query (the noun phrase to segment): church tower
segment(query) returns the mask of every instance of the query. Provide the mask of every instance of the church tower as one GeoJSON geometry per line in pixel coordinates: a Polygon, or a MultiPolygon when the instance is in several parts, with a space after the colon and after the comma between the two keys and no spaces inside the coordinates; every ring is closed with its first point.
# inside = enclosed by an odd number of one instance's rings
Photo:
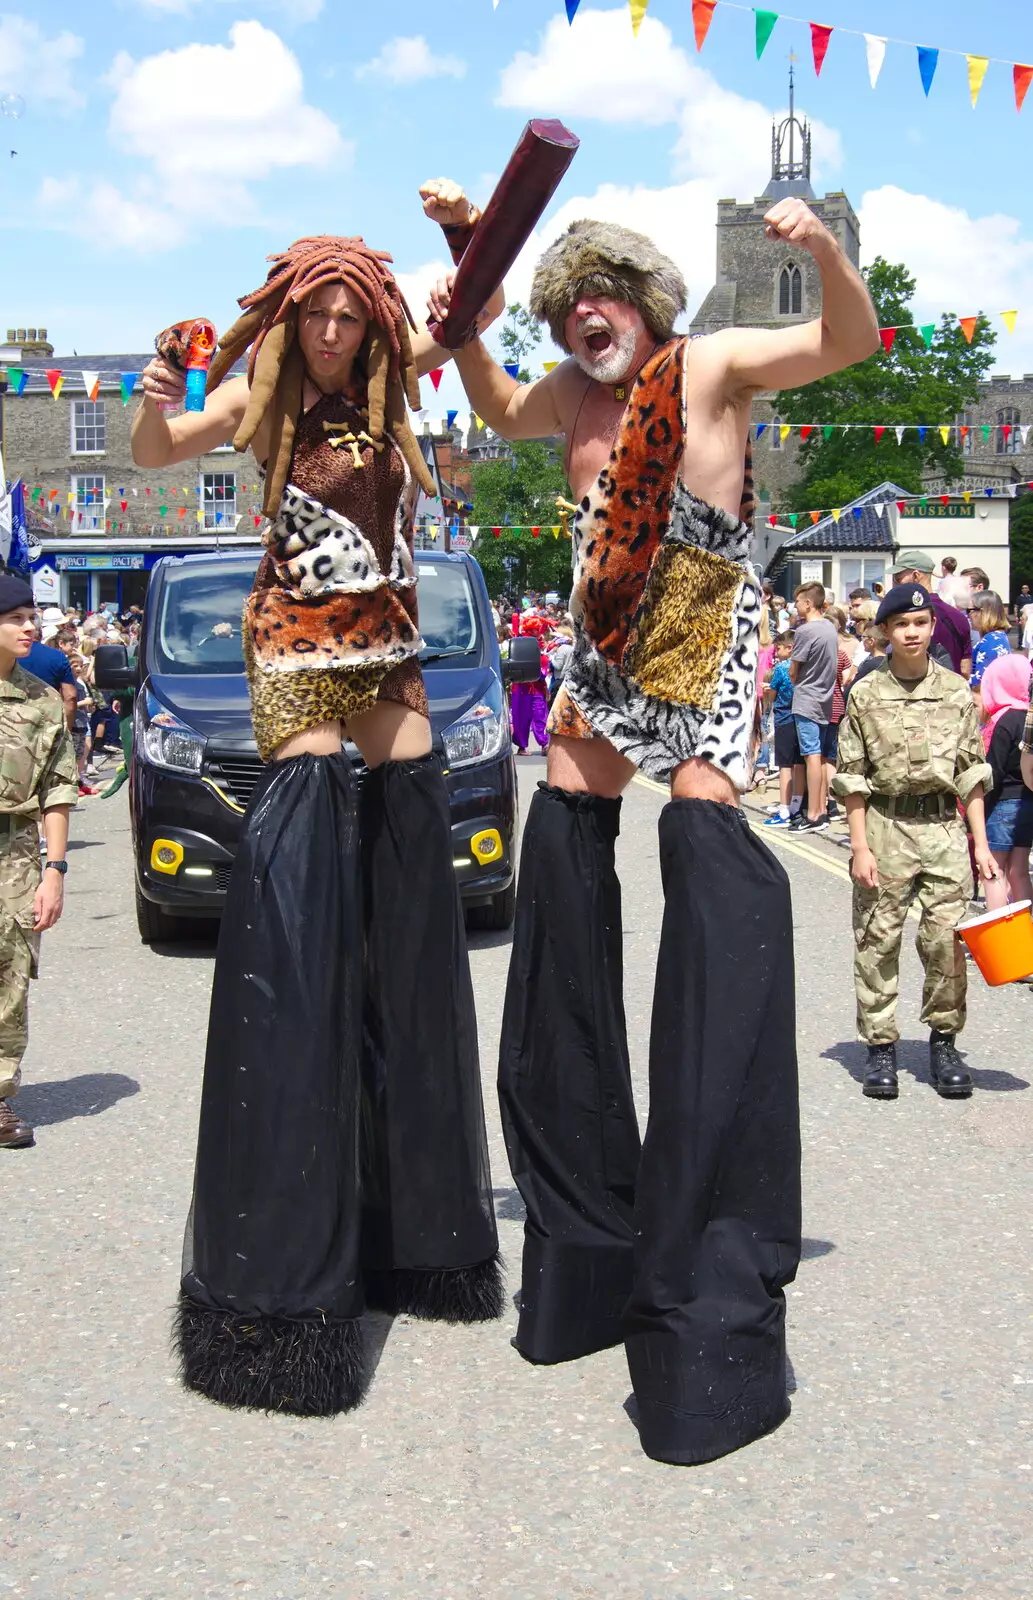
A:
{"type": "Polygon", "coordinates": [[[820,315],[820,281],[816,266],[807,252],[765,238],[763,218],[775,203],[789,197],[801,197],[825,224],[855,267],[859,256],[859,222],[844,192],[833,192],[817,198],[811,184],[811,134],[809,125],[796,114],[793,66],[791,60],[789,79],[789,115],[772,127],[771,177],[762,194],[749,203],[726,198],[718,201],[716,252],[716,281],[691,322],[691,333],[704,335],[735,324],[776,328],[820,315]]]}

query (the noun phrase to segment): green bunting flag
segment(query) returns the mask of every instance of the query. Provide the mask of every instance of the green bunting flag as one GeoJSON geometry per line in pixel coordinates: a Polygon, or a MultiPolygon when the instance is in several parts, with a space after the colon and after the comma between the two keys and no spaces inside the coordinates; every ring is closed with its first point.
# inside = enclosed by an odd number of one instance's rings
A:
{"type": "Polygon", "coordinates": [[[755,9],[756,29],[756,56],[759,61],[770,38],[778,18],[778,13],[767,10],[755,9]]]}
{"type": "Polygon", "coordinates": [[[16,367],[7,368],[9,383],[16,395],[20,396],[24,393],[28,380],[29,375],[26,370],[16,367]]]}
{"type": "Polygon", "coordinates": [[[133,393],[137,379],[140,375],[136,373],[124,373],[120,373],[120,385],[122,402],[124,406],[127,405],[133,393]]]}
{"type": "Polygon", "coordinates": [[[822,429],[823,437],[826,442],[830,439],[834,430],[834,425],[824,425],[822,429]]]}
{"type": "Polygon", "coordinates": [[[935,330],[935,324],[931,323],[920,326],[919,331],[923,340],[926,350],[930,350],[932,346],[933,337],[935,330]]]}

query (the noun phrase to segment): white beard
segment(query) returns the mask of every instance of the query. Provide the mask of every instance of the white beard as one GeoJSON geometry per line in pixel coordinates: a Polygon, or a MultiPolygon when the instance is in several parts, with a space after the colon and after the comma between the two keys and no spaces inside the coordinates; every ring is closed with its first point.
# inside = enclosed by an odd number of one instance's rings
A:
{"type": "Polygon", "coordinates": [[[637,340],[636,331],[629,329],[615,338],[611,333],[611,347],[598,356],[593,356],[591,352],[575,353],[575,360],[588,377],[603,383],[615,383],[626,377],[633,364],[637,340]]]}

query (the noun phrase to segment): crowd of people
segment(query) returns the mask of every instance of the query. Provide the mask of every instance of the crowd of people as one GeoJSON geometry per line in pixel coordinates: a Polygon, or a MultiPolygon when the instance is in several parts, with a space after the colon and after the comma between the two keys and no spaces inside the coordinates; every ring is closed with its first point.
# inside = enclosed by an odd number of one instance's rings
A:
{"type": "Polygon", "coordinates": [[[517,604],[503,597],[493,611],[501,652],[505,657],[510,639],[521,636],[537,638],[541,653],[541,674],[536,682],[514,684],[509,692],[513,741],[518,755],[527,755],[532,735],[540,751],[546,753],[549,743],[547,724],[549,711],[561,687],[573,650],[573,623],[569,612],[555,599],[533,594],[526,596],[517,604]]]}

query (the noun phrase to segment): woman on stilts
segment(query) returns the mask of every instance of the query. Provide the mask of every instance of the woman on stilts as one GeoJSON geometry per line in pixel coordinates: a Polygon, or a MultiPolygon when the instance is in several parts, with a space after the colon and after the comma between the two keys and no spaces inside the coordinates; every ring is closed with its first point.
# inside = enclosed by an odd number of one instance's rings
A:
{"type": "MultiPolygon", "coordinates": [[[[455,1323],[501,1316],[502,1287],[485,1138],[472,990],[453,864],[448,799],[431,733],[422,672],[411,531],[418,488],[434,489],[405,406],[419,407],[418,376],[448,359],[426,333],[409,334],[409,315],[386,256],[353,237],[301,239],[275,258],[264,285],[240,301],[244,314],[223,338],[210,374],[206,410],[168,418],[160,408],[183,397],[183,374],[161,357],[149,365],[133,433],[134,459],[143,466],[169,466],[229,442],[252,451],[265,473],[266,548],[244,615],[244,647],[255,735],[266,766],[246,814],[223,919],[214,978],[192,1208],[187,1227],[176,1338],[185,1383],[219,1402],[312,1415],[348,1410],[362,1401],[370,1376],[359,1319],[367,1306],[455,1323]],[[360,790],[341,741],[354,740],[368,769],[360,790]],[[248,350],[247,377],[226,376],[248,350]]],[[[426,213],[446,227],[450,244],[472,229],[473,212],[457,186],[441,181],[423,187],[426,213]]]]}

